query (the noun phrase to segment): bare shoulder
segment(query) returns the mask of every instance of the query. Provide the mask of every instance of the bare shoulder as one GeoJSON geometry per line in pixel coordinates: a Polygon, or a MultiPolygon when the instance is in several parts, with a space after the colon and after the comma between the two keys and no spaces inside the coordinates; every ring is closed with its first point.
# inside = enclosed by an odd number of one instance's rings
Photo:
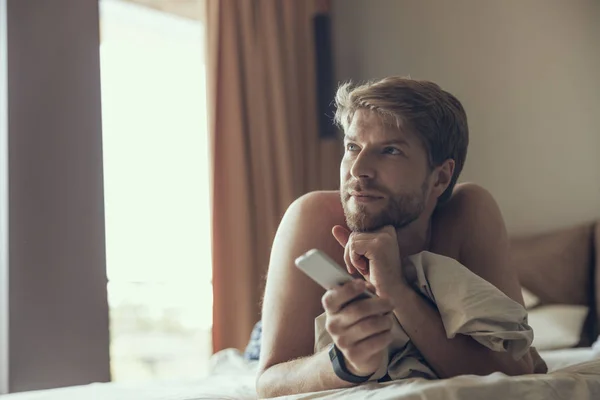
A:
{"type": "Polygon", "coordinates": [[[486,224],[491,222],[496,225],[500,223],[504,226],[503,220],[497,203],[490,192],[479,185],[472,183],[463,183],[456,186],[452,196],[447,203],[440,208],[436,213],[436,223],[440,229],[446,231],[451,230],[453,234],[463,237],[471,235],[473,229],[483,228],[486,224]]]}
{"type": "Polygon", "coordinates": [[[306,239],[310,244],[314,244],[314,239],[330,239],[332,244],[334,241],[331,231],[332,227],[337,224],[345,225],[345,218],[338,191],[315,191],[306,194],[300,197],[291,204],[285,214],[280,224],[278,232],[282,230],[286,232],[291,229],[296,236],[296,240],[302,239],[306,239]]]}
{"type": "Polygon", "coordinates": [[[438,212],[437,232],[438,236],[451,234],[452,239],[453,257],[475,273],[492,283],[512,298],[518,301],[522,301],[517,273],[509,266],[509,241],[504,221],[499,206],[489,191],[479,185],[471,183],[464,183],[456,186],[452,197],[438,212]]]}
{"type": "Polygon", "coordinates": [[[290,206],[289,210],[293,212],[298,211],[303,213],[308,217],[322,217],[328,220],[337,221],[344,218],[343,209],[341,203],[340,196],[338,191],[315,191],[306,194],[300,197],[290,206]]]}
{"type": "Polygon", "coordinates": [[[273,243],[269,265],[262,312],[263,332],[259,370],[263,370],[276,364],[312,354],[314,345],[314,320],[322,311],[321,300],[324,290],[294,266],[294,262],[297,257],[315,247],[325,252],[335,260],[343,263],[343,250],[331,233],[333,225],[345,223],[338,192],[312,192],[301,197],[291,204],[280,223],[273,243]]]}
{"type": "Polygon", "coordinates": [[[503,246],[507,245],[507,235],[504,220],[497,202],[489,191],[479,185],[471,183],[466,183],[461,185],[457,188],[455,200],[456,213],[460,221],[461,232],[463,239],[463,250],[469,249],[469,244],[481,246],[491,246],[495,245],[499,246],[503,246]]]}
{"type": "Polygon", "coordinates": [[[343,224],[345,223],[343,210],[339,196],[339,192],[333,191],[314,191],[306,194],[300,197],[289,206],[279,226],[273,247],[273,250],[278,250],[283,244],[280,239],[285,239],[285,245],[293,244],[298,245],[306,241],[307,245],[314,244],[314,239],[323,239],[331,237],[332,241],[331,229],[336,224],[343,224]],[[294,235],[294,241],[290,243],[290,239],[289,235],[294,235]]]}
{"type": "Polygon", "coordinates": [[[453,193],[449,200],[435,211],[432,220],[432,251],[461,261],[460,256],[462,246],[466,237],[470,235],[470,229],[471,225],[476,223],[477,215],[481,213],[481,209],[488,207],[490,203],[493,199],[487,190],[478,185],[471,183],[463,183],[455,186],[453,193]]]}

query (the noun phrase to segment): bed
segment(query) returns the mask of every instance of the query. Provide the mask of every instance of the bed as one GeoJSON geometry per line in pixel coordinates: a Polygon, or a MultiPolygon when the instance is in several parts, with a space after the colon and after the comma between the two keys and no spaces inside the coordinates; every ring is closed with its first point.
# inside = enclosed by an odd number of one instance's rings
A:
{"type": "MultiPolygon", "coordinates": [[[[592,223],[539,235],[511,238],[511,262],[518,271],[522,285],[535,300],[530,306],[530,322],[538,324],[538,329],[534,325],[541,355],[548,365],[549,374],[512,377],[496,373],[484,377],[464,376],[446,380],[409,379],[402,381],[366,384],[349,389],[302,394],[286,397],[290,399],[429,399],[498,399],[516,398],[539,399],[600,399],[600,344],[597,340],[600,323],[600,258],[596,255],[600,246],[600,223],[592,223]],[[568,319],[579,314],[577,323],[568,319]]],[[[237,349],[227,349],[212,356],[210,377],[192,382],[143,384],[99,383],[76,387],[12,394],[2,398],[8,400],[72,400],[76,399],[137,400],[257,399],[254,388],[256,361],[247,360],[237,349]]]]}

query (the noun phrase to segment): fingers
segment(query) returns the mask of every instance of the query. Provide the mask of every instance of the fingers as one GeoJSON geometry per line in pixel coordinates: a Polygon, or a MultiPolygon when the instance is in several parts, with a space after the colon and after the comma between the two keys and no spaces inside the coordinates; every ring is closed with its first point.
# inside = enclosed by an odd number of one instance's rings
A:
{"type": "Polygon", "coordinates": [[[350,255],[351,254],[350,250],[350,246],[346,245],[344,251],[344,260],[349,274],[353,274],[357,272],[356,268],[353,265],[350,255]]]}
{"type": "MultiPolygon", "coordinates": [[[[354,325],[359,323],[363,320],[375,316],[380,316],[391,313],[393,309],[391,302],[387,299],[375,297],[368,298],[354,301],[348,304],[344,307],[338,308],[337,312],[332,312],[330,308],[326,308],[327,320],[328,325],[327,329],[333,334],[338,334],[349,329],[354,325]]],[[[324,304],[328,303],[328,301],[337,306],[339,299],[328,300],[324,295],[324,304]]]]}
{"type": "Polygon", "coordinates": [[[365,318],[346,329],[343,335],[338,338],[338,345],[345,348],[348,348],[361,342],[372,336],[391,331],[392,325],[392,320],[389,313],[388,314],[378,315],[365,318]]]}
{"type": "Polygon", "coordinates": [[[396,232],[394,226],[386,226],[375,232],[363,233],[352,232],[340,225],[337,225],[332,228],[332,234],[341,246],[344,247],[344,257],[347,269],[350,274],[354,274],[357,270],[363,275],[369,274],[368,256],[365,254],[374,243],[386,243],[390,240],[396,244],[396,232]],[[388,236],[387,240],[382,242],[379,237],[382,233],[388,236]]]}
{"type": "Polygon", "coordinates": [[[348,329],[352,326],[360,322],[364,319],[374,316],[378,316],[388,314],[393,311],[393,307],[389,299],[374,297],[370,298],[358,301],[352,302],[346,306],[338,313],[339,315],[331,316],[334,318],[339,317],[337,324],[341,329],[348,329]]]}
{"type": "Polygon", "coordinates": [[[351,260],[350,260],[348,251],[349,249],[347,245],[351,235],[351,232],[347,229],[340,225],[335,225],[332,229],[332,233],[334,237],[338,242],[344,249],[344,258],[347,270],[349,274],[355,274],[356,270],[353,266],[351,260]]]}
{"type": "Polygon", "coordinates": [[[377,294],[377,292],[375,286],[369,282],[366,282],[367,290],[373,293],[377,294]]]}
{"type": "Polygon", "coordinates": [[[360,279],[356,279],[333,289],[328,290],[322,297],[322,303],[323,307],[328,314],[333,314],[337,313],[350,301],[358,296],[366,290],[366,283],[360,279]]]}
{"type": "Polygon", "coordinates": [[[326,319],[325,328],[346,359],[347,365],[353,373],[363,376],[374,372],[381,365],[381,358],[392,340],[391,328],[394,322],[392,313],[393,305],[389,299],[376,297],[358,298],[356,296],[366,296],[364,292],[370,289],[374,290],[373,285],[358,279],[327,291],[322,300],[326,313],[326,319]]]}
{"type": "Polygon", "coordinates": [[[357,269],[360,273],[364,275],[368,273],[367,259],[356,251],[355,247],[351,241],[347,246],[350,260],[353,267],[357,269]]]}
{"type": "Polygon", "coordinates": [[[378,355],[391,344],[393,339],[392,337],[391,330],[387,330],[371,336],[359,342],[354,344],[347,348],[342,348],[338,345],[347,358],[351,360],[354,364],[358,364],[368,362],[371,357],[378,355]]]}
{"type": "MultiPolygon", "coordinates": [[[[345,241],[344,250],[344,259],[348,273],[351,275],[359,271],[362,275],[366,275],[368,272],[368,266],[367,259],[355,251],[354,243],[352,235],[350,233],[345,241]]],[[[339,239],[338,241],[341,245],[342,242],[339,239]]]]}
{"type": "Polygon", "coordinates": [[[340,225],[335,225],[332,229],[332,233],[335,238],[342,247],[345,247],[350,237],[351,232],[342,226],[340,225]]]}
{"type": "Polygon", "coordinates": [[[368,271],[368,264],[367,259],[363,256],[364,252],[357,251],[357,249],[353,240],[353,233],[341,225],[335,225],[332,229],[332,234],[341,246],[344,247],[344,258],[346,263],[347,271],[351,274],[358,270],[361,274],[365,275],[368,271]]]}

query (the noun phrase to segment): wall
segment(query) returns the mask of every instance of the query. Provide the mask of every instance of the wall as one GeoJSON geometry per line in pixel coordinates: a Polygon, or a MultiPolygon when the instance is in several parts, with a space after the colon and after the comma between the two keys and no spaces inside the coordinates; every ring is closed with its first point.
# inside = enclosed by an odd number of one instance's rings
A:
{"type": "Polygon", "coordinates": [[[333,10],[337,76],[341,80],[364,80],[393,75],[405,75],[435,81],[462,101],[468,113],[471,141],[462,180],[477,182],[490,190],[499,203],[511,233],[524,233],[568,225],[600,217],[600,23],[600,2],[592,0],[515,0],[493,1],[465,0],[442,1],[428,0],[336,0],[333,10]]]}
{"type": "Polygon", "coordinates": [[[7,33],[6,0],[0,0],[0,395],[8,393],[9,346],[8,335],[9,306],[8,301],[9,295],[8,290],[9,286],[8,241],[8,162],[7,158],[8,150],[8,114],[7,65],[6,61],[7,49],[7,33]]]}
{"type": "Polygon", "coordinates": [[[14,392],[109,380],[109,343],[106,286],[99,60],[98,4],[96,0],[7,0],[8,78],[9,236],[9,391],[14,392]]]}

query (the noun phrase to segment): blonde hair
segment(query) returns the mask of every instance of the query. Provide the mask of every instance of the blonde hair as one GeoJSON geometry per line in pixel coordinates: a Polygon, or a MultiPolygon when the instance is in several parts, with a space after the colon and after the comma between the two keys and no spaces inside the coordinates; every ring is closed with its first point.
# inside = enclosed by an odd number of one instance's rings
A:
{"type": "Polygon", "coordinates": [[[460,101],[451,94],[443,90],[433,82],[400,77],[389,77],[384,79],[355,86],[350,83],[344,83],[338,88],[335,98],[336,111],[335,116],[335,123],[346,132],[357,109],[367,109],[378,113],[384,122],[393,121],[398,129],[411,129],[420,139],[428,154],[429,168],[435,168],[450,158],[455,161],[455,167],[450,184],[438,200],[438,205],[446,202],[452,194],[453,189],[465,163],[469,138],[466,113],[460,101]]]}

